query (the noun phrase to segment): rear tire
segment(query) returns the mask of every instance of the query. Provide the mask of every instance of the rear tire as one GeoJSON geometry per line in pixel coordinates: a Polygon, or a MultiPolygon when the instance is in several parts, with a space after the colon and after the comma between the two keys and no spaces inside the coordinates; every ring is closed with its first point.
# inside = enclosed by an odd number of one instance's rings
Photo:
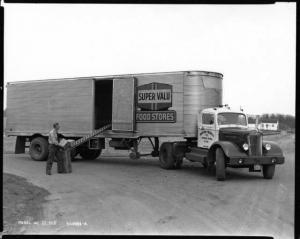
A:
{"type": "Polygon", "coordinates": [[[226,177],[225,162],[225,156],[223,150],[221,148],[217,148],[216,151],[216,179],[219,181],[224,181],[226,177]]]}
{"type": "Polygon", "coordinates": [[[29,153],[32,159],[36,161],[43,161],[47,160],[48,155],[49,151],[49,147],[48,142],[45,138],[41,137],[37,137],[33,139],[30,144],[29,153]]]}
{"type": "Polygon", "coordinates": [[[275,171],[275,166],[274,164],[272,165],[263,165],[263,175],[265,179],[272,179],[274,175],[275,171]]]}
{"type": "Polygon", "coordinates": [[[87,148],[81,148],[79,151],[80,156],[84,159],[89,160],[93,160],[97,159],[100,155],[102,150],[101,149],[97,150],[91,150],[87,148]]]}
{"type": "Polygon", "coordinates": [[[174,169],[175,165],[175,158],[173,155],[173,148],[172,143],[168,142],[164,142],[166,143],[162,143],[162,144],[160,147],[159,156],[160,166],[164,169],[174,169]]]}

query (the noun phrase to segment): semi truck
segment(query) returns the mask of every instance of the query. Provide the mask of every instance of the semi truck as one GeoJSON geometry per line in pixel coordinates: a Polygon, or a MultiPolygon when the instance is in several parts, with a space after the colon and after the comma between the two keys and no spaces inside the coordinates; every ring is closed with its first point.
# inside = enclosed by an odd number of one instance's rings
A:
{"type": "Polygon", "coordinates": [[[276,165],[284,163],[284,158],[281,148],[274,142],[264,141],[262,133],[256,129],[249,129],[247,115],[241,110],[232,110],[226,105],[222,105],[222,85],[223,77],[221,73],[202,71],[179,71],[173,72],[115,75],[14,82],[7,83],[7,120],[5,132],[6,136],[16,136],[15,154],[25,153],[25,148],[29,146],[29,153],[32,159],[39,161],[46,160],[48,155],[48,133],[54,122],[59,122],[61,126],[61,137],[72,140],[78,140],[84,137],[84,143],[72,150],[72,158],[78,154],[85,159],[97,159],[105,147],[105,139],[109,140],[108,146],[118,150],[129,150],[129,158],[137,159],[143,156],[139,151],[139,141],[144,138],[149,140],[153,149],[149,154],[154,157],[159,157],[160,166],[165,169],[179,169],[184,159],[194,162],[199,162],[209,169],[215,169],[216,180],[225,180],[226,174],[226,168],[249,168],[249,172],[262,171],[264,178],[269,179],[273,178],[276,165]],[[160,142],[165,137],[180,137],[179,141],[160,142]],[[104,126],[104,131],[94,132],[104,126]]]}

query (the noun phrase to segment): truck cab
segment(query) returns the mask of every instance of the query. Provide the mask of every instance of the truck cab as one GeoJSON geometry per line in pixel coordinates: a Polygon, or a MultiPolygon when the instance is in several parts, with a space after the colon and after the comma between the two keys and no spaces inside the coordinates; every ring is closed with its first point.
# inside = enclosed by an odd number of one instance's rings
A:
{"type": "Polygon", "coordinates": [[[210,168],[215,167],[217,180],[225,180],[226,170],[227,167],[238,168],[249,168],[249,172],[258,172],[262,171],[264,178],[269,179],[273,178],[275,170],[275,164],[284,164],[284,159],[282,151],[278,145],[274,142],[268,141],[264,141],[262,132],[256,129],[249,129],[247,116],[242,110],[238,111],[231,110],[227,105],[225,106],[203,109],[198,115],[198,128],[197,145],[189,144],[184,155],[185,158],[193,162],[197,161],[202,163],[206,167],[210,168]]]}
{"type": "Polygon", "coordinates": [[[216,107],[212,108],[205,109],[199,113],[198,118],[198,139],[197,146],[200,148],[204,148],[209,149],[213,143],[219,140],[220,130],[232,128],[230,129],[236,129],[247,130],[248,124],[247,115],[242,111],[233,111],[228,107],[216,107]]]}

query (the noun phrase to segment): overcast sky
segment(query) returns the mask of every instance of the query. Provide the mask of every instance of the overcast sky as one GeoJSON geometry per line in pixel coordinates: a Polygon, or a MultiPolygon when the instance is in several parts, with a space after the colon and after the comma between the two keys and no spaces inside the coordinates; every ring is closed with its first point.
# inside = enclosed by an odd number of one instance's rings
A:
{"type": "MultiPolygon", "coordinates": [[[[223,86],[223,103],[229,104],[233,108],[243,107],[246,112],[251,114],[274,113],[295,114],[295,81],[296,3],[278,3],[274,5],[87,5],[5,4],[5,82],[69,77],[90,76],[187,70],[199,70],[220,72],[224,75],[223,86]]],[[[4,102],[6,106],[6,92],[4,102]]]]}

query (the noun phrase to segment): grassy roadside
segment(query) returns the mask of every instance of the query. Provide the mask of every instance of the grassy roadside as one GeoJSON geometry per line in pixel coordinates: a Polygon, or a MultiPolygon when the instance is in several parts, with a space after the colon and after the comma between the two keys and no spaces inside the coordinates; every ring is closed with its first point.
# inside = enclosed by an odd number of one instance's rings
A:
{"type": "Polygon", "coordinates": [[[45,197],[49,195],[48,191],[42,188],[36,186],[30,183],[24,178],[15,175],[4,173],[3,176],[3,224],[4,230],[2,234],[18,234],[22,233],[23,226],[20,222],[28,221],[32,222],[35,221],[39,221],[43,220],[42,204],[46,202],[45,197]]]}
{"type": "Polygon", "coordinates": [[[267,141],[273,141],[277,143],[281,148],[282,149],[284,154],[294,154],[295,150],[295,134],[291,133],[281,133],[283,134],[275,135],[264,136],[263,139],[267,141]]]}

